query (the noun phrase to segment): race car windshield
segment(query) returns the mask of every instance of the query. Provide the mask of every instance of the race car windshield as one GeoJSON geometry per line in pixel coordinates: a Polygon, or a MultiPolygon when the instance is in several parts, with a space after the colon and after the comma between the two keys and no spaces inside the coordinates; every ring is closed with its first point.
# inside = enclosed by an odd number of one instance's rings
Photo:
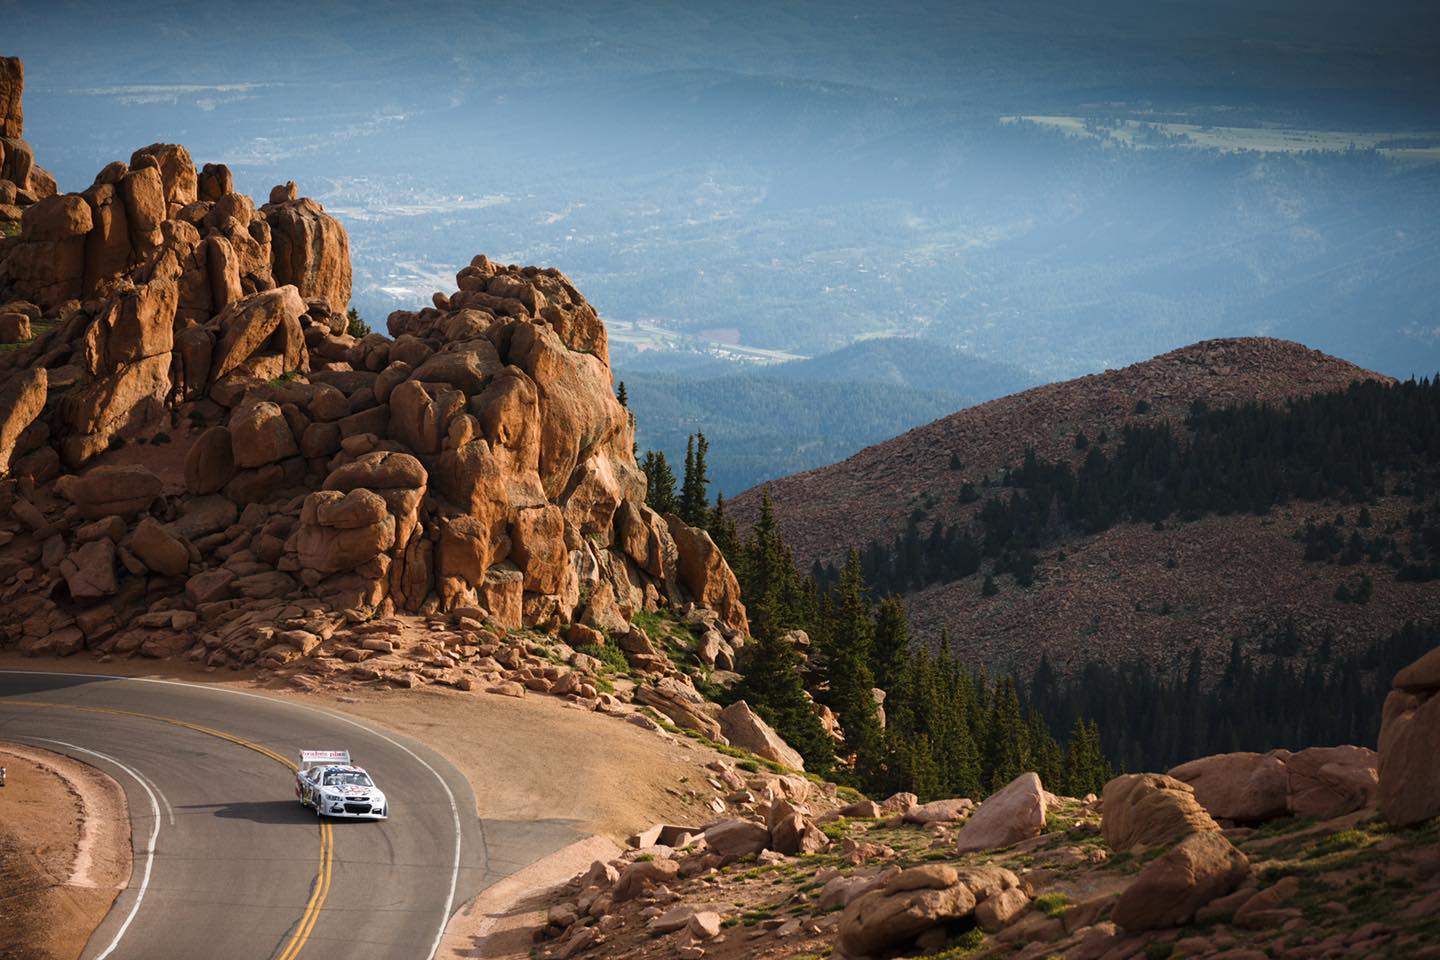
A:
{"type": "Polygon", "coordinates": [[[325,785],[347,785],[370,786],[371,782],[365,774],[357,772],[345,771],[327,773],[324,781],[325,785]]]}

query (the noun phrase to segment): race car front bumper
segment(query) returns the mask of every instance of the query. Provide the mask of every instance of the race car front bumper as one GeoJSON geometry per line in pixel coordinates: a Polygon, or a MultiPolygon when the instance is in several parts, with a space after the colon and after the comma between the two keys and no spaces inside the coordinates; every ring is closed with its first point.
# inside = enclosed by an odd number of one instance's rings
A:
{"type": "Polygon", "coordinates": [[[377,805],[366,802],[348,800],[346,801],[322,801],[318,810],[323,816],[342,818],[383,820],[388,819],[388,803],[377,805]]]}

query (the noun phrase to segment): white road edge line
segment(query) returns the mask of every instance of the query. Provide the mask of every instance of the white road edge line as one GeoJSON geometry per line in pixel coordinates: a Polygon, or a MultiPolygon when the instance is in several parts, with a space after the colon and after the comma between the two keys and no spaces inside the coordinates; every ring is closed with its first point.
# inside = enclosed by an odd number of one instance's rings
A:
{"type": "MultiPolygon", "coordinates": [[[[443,912],[440,924],[426,960],[434,960],[442,943],[454,904],[461,858],[461,824],[456,799],[451,789],[439,772],[426,761],[403,744],[388,736],[347,717],[314,707],[309,707],[331,718],[365,730],[403,751],[428,770],[439,782],[446,793],[451,812],[455,839],[453,855],[452,871],[446,905],[443,912]]],[[[229,691],[239,693],[243,691],[229,691]]]]}
{"type": "MultiPolygon", "coordinates": [[[[430,772],[438,781],[446,793],[451,812],[455,839],[451,875],[447,900],[437,933],[425,960],[434,960],[442,943],[454,906],[461,860],[461,823],[454,793],[442,775],[430,764],[408,747],[387,735],[341,714],[316,707],[249,692],[157,678],[123,676],[99,674],[20,670],[0,670],[4,675],[75,677],[126,680],[176,686],[254,698],[273,703],[285,704],[304,710],[309,710],[358,728],[391,744],[404,752],[430,772]]],[[[95,960],[103,960],[114,947],[114,943],[95,960]]],[[[157,807],[155,830],[158,834],[159,815],[157,807]]],[[[138,776],[117,761],[111,760],[133,775],[138,776]]],[[[147,862],[146,880],[148,884],[149,866],[147,862]]]]}
{"type": "Polygon", "coordinates": [[[131,910],[108,946],[93,960],[104,960],[116,949],[136,915],[148,889],[154,860],[156,844],[160,827],[160,810],[155,793],[139,773],[120,761],[106,754],[63,741],[46,738],[28,737],[26,739],[63,746],[107,761],[129,774],[147,793],[152,811],[152,828],[146,851],[146,862],[141,884],[131,910]]]}
{"type": "Polygon", "coordinates": [[[175,826],[175,820],[172,806],[163,792],[155,782],[146,775],[137,770],[136,773],[144,782],[150,786],[159,797],[161,804],[165,807],[167,821],[170,826],[175,826]]]}

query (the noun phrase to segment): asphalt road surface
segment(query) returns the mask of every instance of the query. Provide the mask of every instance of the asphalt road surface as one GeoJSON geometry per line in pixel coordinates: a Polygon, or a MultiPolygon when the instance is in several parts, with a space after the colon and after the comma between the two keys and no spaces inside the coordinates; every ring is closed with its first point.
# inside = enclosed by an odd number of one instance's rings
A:
{"type": "Polygon", "coordinates": [[[110,774],[126,791],[131,816],[134,863],[131,880],[87,945],[83,960],[300,960],[433,957],[449,916],[486,885],[576,838],[566,824],[481,821],[467,780],[439,756],[414,741],[325,710],[232,690],[163,681],[83,675],[0,671],[0,739],[29,743],[77,758],[110,774]],[[321,820],[295,798],[292,764],[301,749],[350,749],[353,763],[366,767],[393,807],[388,821],[321,820]]]}

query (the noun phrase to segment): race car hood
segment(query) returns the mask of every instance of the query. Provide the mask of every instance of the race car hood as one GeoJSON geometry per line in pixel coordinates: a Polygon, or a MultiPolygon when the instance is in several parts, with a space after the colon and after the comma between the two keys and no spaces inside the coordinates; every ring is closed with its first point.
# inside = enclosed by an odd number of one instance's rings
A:
{"type": "Polygon", "coordinates": [[[328,796],[354,796],[367,795],[379,797],[383,796],[383,792],[376,788],[350,784],[327,786],[321,786],[322,793],[328,796]]]}

